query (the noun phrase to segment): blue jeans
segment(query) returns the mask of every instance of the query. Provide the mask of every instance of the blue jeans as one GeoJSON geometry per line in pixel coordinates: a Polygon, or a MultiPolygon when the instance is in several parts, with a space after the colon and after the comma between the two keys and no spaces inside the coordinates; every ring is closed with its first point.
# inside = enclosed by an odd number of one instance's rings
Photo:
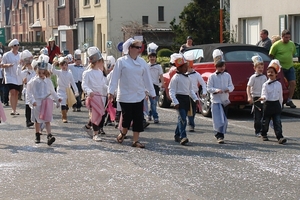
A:
{"type": "Polygon", "coordinates": [[[262,133],[261,135],[263,136],[267,136],[267,133],[269,129],[269,125],[271,118],[273,121],[274,131],[277,139],[283,138],[282,132],[281,115],[279,114],[275,114],[271,116],[264,117],[262,124],[263,124],[262,129],[262,133]]]}
{"type": "Polygon", "coordinates": [[[191,102],[190,100],[191,104],[193,113],[193,116],[188,116],[188,124],[192,127],[194,128],[195,126],[194,117],[195,119],[196,111],[196,104],[191,98],[191,102]]]}
{"type": "Polygon", "coordinates": [[[186,132],[187,119],[186,121],[187,113],[188,112],[184,109],[179,109],[178,112],[179,116],[178,117],[178,121],[177,126],[175,132],[175,137],[180,137],[181,139],[187,137],[186,132]]]}
{"type": "Polygon", "coordinates": [[[151,97],[149,98],[150,102],[150,105],[149,116],[153,116],[154,119],[158,119],[157,106],[158,96],[156,96],[155,99],[151,98],[151,97]]]}

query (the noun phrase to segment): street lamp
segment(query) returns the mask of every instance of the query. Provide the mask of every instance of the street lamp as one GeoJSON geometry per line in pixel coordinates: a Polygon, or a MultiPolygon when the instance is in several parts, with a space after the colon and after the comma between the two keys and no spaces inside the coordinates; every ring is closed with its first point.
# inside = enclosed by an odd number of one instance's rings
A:
{"type": "Polygon", "coordinates": [[[220,0],[220,43],[223,43],[223,14],[224,4],[224,0],[220,0]]]}

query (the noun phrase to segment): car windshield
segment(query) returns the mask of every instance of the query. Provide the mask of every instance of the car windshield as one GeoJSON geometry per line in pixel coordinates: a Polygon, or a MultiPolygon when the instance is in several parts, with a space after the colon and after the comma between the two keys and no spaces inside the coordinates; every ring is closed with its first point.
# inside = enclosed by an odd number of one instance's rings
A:
{"type": "Polygon", "coordinates": [[[224,55],[226,61],[243,62],[252,62],[252,57],[258,55],[262,57],[263,61],[265,61],[269,62],[271,60],[269,56],[264,53],[256,51],[251,51],[247,50],[243,51],[239,50],[240,51],[234,51],[226,52],[224,55]]]}

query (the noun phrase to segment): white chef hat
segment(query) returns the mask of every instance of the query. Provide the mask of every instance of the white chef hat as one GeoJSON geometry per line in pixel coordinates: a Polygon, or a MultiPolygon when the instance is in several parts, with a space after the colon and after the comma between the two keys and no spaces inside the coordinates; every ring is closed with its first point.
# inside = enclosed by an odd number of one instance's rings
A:
{"type": "Polygon", "coordinates": [[[184,53],[184,57],[187,61],[188,62],[190,67],[193,67],[193,65],[195,58],[193,51],[188,51],[184,53]]]}
{"type": "Polygon", "coordinates": [[[13,41],[12,39],[8,45],[8,47],[11,47],[15,45],[19,45],[19,41],[17,39],[13,39],[13,41]]]}
{"type": "Polygon", "coordinates": [[[170,57],[170,63],[176,67],[179,67],[188,62],[184,59],[184,58],[182,54],[177,53],[173,53],[170,57]]]}
{"type": "Polygon", "coordinates": [[[48,49],[45,47],[44,47],[40,50],[40,54],[48,55],[48,49]]]}
{"type": "Polygon", "coordinates": [[[225,63],[225,61],[223,57],[223,53],[220,49],[216,49],[212,52],[214,53],[212,54],[215,66],[216,66],[222,63],[225,63]]]}
{"type": "Polygon", "coordinates": [[[80,60],[81,58],[81,50],[80,49],[76,49],[74,52],[74,60],[80,60]]]}
{"type": "Polygon", "coordinates": [[[36,68],[38,64],[38,61],[34,59],[33,59],[31,63],[31,66],[34,68],[36,68]]]}
{"type": "Polygon", "coordinates": [[[93,63],[103,58],[102,57],[100,50],[96,47],[94,45],[93,47],[89,47],[87,51],[88,56],[91,63],[93,63]]]}
{"type": "Polygon", "coordinates": [[[72,62],[73,58],[72,54],[69,54],[65,57],[67,58],[69,63],[72,62]]]}
{"type": "Polygon", "coordinates": [[[271,68],[271,67],[275,69],[276,73],[279,73],[280,72],[282,67],[279,61],[280,60],[275,59],[271,60],[271,61],[267,69],[271,68]]]}
{"type": "Polygon", "coordinates": [[[153,43],[148,44],[147,46],[147,50],[148,56],[151,55],[157,56],[156,55],[156,51],[158,47],[158,45],[156,45],[156,44],[152,42],[153,43]]]}
{"type": "Polygon", "coordinates": [[[49,61],[49,57],[50,56],[46,55],[43,54],[39,56],[38,61],[39,62],[43,62],[48,63],[49,61]]]}
{"type": "Polygon", "coordinates": [[[109,69],[114,65],[115,65],[115,58],[111,55],[109,56],[107,56],[107,66],[106,64],[108,70],[109,69]]]}
{"type": "Polygon", "coordinates": [[[128,54],[129,48],[135,40],[133,38],[129,38],[128,40],[123,43],[123,53],[124,55],[128,54]]]}
{"type": "Polygon", "coordinates": [[[33,57],[32,53],[28,50],[27,49],[25,50],[24,51],[20,53],[20,58],[23,62],[25,64],[30,64],[32,62],[33,58],[33,57]]]}
{"type": "Polygon", "coordinates": [[[65,61],[67,64],[68,60],[69,60],[67,56],[65,57],[61,56],[63,57],[59,57],[58,59],[58,63],[61,64],[63,64],[65,61]]]}
{"type": "Polygon", "coordinates": [[[261,63],[263,64],[264,62],[262,58],[260,57],[262,56],[257,55],[252,57],[253,65],[255,66],[261,63]]]}

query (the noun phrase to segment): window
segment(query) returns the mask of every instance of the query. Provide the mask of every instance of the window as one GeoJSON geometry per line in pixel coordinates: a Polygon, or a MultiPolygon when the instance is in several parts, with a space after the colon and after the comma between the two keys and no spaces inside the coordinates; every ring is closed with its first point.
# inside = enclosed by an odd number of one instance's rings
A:
{"type": "Polygon", "coordinates": [[[29,14],[29,24],[33,24],[34,22],[34,16],[33,7],[31,6],[29,6],[29,12],[28,10],[29,14]]]}
{"type": "Polygon", "coordinates": [[[59,0],[58,2],[58,6],[65,6],[65,0],[59,0]]]}
{"type": "Polygon", "coordinates": [[[37,3],[36,6],[37,19],[40,19],[39,14],[39,3],[37,3]]]}
{"type": "Polygon", "coordinates": [[[231,61],[248,62],[252,62],[252,57],[258,55],[262,57],[263,61],[268,62],[270,62],[271,61],[268,55],[264,53],[256,51],[248,50],[240,51],[240,50],[238,51],[230,51],[226,53],[225,54],[224,56],[226,61],[231,61]]]}
{"type": "Polygon", "coordinates": [[[89,6],[90,4],[90,0],[84,0],[84,6],[89,6]]]}
{"type": "Polygon", "coordinates": [[[36,41],[40,42],[41,40],[41,33],[42,32],[38,31],[36,33],[36,41]]]}
{"type": "Polygon", "coordinates": [[[22,9],[20,9],[19,12],[19,23],[22,24],[22,9]]]}
{"type": "Polygon", "coordinates": [[[158,6],[158,21],[164,21],[164,6],[158,6]]]}
{"type": "Polygon", "coordinates": [[[142,16],[142,22],[143,26],[147,26],[149,24],[148,17],[149,16],[142,16]]]}
{"type": "Polygon", "coordinates": [[[95,0],[95,4],[100,4],[100,0],[95,0]]]}
{"type": "Polygon", "coordinates": [[[2,0],[0,0],[0,21],[2,21],[2,0]]]}
{"type": "Polygon", "coordinates": [[[44,20],[45,18],[45,2],[43,0],[42,5],[42,14],[44,20]]]}

